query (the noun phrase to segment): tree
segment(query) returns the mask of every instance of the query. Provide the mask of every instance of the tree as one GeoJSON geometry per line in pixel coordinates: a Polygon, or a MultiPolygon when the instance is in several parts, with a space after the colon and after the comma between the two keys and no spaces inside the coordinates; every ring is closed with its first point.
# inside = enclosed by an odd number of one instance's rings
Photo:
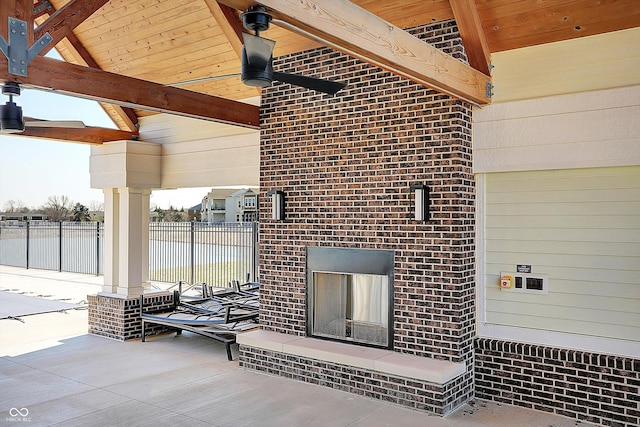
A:
{"type": "Polygon", "coordinates": [[[78,222],[86,222],[90,220],[90,217],[88,208],[80,203],[76,203],[73,208],[71,215],[71,221],[78,222]]]}
{"type": "Polygon", "coordinates": [[[23,212],[28,212],[29,210],[24,203],[20,200],[9,200],[5,202],[4,207],[4,212],[12,213],[23,212]]]}
{"type": "Polygon", "coordinates": [[[166,211],[158,207],[157,207],[152,211],[155,212],[157,214],[158,222],[164,222],[165,220],[166,215],[166,211]]]}
{"type": "Polygon", "coordinates": [[[63,195],[64,196],[50,196],[45,204],[42,208],[43,212],[49,217],[49,220],[54,222],[67,221],[70,215],[72,203],[68,197],[63,195]]]}
{"type": "Polygon", "coordinates": [[[104,222],[104,203],[99,201],[90,201],[88,205],[90,221],[100,222],[104,222]]]}
{"type": "Polygon", "coordinates": [[[185,213],[177,210],[171,210],[167,212],[166,220],[172,222],[184,222],[188,219],[185,213]]]}

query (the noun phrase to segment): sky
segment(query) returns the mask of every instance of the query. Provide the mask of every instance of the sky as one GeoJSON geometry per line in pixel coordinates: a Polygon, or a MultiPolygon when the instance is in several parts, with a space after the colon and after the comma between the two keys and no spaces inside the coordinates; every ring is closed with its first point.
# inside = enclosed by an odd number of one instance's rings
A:
{"type": "MultiPolygon", "coordinates": [[[[78,202],[88,207],[98,204],[102,204],[104,199],[102,190],[90,188],[89,160],[90,156],[90,145],[41,139],[0,135],[0,211],[4,210],[8,200],[18,201],[30,208],[37,208],[45,204],[49,196],[66,196],[74,203],[78,202]]],[[[53,120],[82,120],[86,125],[116,128],[113,122],[96,102],[34,89],[22,88],[22,95],[13,99],[22,108],[24,116],[53,120]]],[[[203,197],[209,192],[211,188],[195,188],[191,189],[167,190],[153,191],[151,198],[152,208],[156,206],[165,209],[171,206],[178,208],[188,208],[201,203],[203,197]]],[[[2,104],[8,101],[8,97],[0,94],[2,104]]]]}

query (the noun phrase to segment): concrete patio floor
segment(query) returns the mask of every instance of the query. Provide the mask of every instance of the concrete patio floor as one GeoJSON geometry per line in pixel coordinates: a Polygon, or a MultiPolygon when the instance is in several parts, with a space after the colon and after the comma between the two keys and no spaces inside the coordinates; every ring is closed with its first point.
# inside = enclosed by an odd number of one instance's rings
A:
{"type": "MultiPolygon", "coordinates": [[[[23,322],[13,319],[0,319],[0,425],[63,426],[406,426],[528,426],[561,427],[594,425],[575,420],[530,410],[478,400],[443,418],[356,395],[313,385],[239,369],[237,361],[227,361],[224,346],[212,340],[188,333],[178,336],[173,334],[149,339],[145,344],[138,340],[125,343],[87,334],[87,310],[70,310],[65,313],[55,312],[21,317],[23,322]]],[[[75,303],[86,299],[86,295],[100,291],[102,277],[0,266],[0,290],[41,294],[75,303]]]]}

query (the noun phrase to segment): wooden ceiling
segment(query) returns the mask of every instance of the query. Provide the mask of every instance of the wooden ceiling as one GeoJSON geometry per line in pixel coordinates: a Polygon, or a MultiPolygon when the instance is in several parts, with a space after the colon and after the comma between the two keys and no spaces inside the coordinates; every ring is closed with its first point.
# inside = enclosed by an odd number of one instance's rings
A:
{"type": "MultiPolygon", "coordinates": [[[[37,56],[28,66],[29,77],[21,77],[8,73],[6,59],[0,54],[0,79],[61,91],[100,101],[119,129],[135,134],[137,117],[158,112],[167,112],[252,127],[258,126],[258,109],[236,101],[258,96],[259,89],[243,85],[239,77],[242,26],[238,14],[256,1],[247,0],[0,0],[0,35],[7,41],[7,17],[13,17],[34,22],[35,28],[30,44],[46,32],[53,36],[56,48],[68,64],[37,56]],[[214,80],[187,84],[179,88],[164,86],[214,76],[227,76],[214,80]]],[[[266,6],[276,21],[262,36],[276,41],[275,56],[309,49],[328,43],[333,47],[424,84],[480,104],[488,103],[481,93],[486,82],[490,82],[489,65],[491,53],[609,32],[640,26],[640,0],[351,0],[264,0],[259,3],[266,6]],[[438,52],[434,60],[430,46],[416,43],[406,32],[396,30],[456,18],[472,66],[463,65],[438,52]],[[417,58],[407,58],[397,52],[410,52],[417,58]],[[395,49],[395,54],[388,55],[389,45],[395,49]]],[[[116,137],[105,133],[104,141],[116,137]]],[[[100,136],[90,142],[100,142],[100,136]]]]}

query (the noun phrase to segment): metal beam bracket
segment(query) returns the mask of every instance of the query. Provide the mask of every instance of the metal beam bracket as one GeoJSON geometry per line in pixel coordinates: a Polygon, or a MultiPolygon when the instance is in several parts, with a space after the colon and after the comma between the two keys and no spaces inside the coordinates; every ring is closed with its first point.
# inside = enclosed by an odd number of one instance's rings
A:
{"type": "Polygon", "coordinates": [[[491,98],[493,95],[493,91],[494,85],[493,87],[492,83],[487,81],[485,86],[486,96],[487,98],[491,98]]]}
{"type": "Polygon", "coordinates": [[[33,14],[35,18],[36,17],[42,14],[51,12],[55,12],[55,8],[52,5],[48,0],[44,0],[39,3],[34,5],[34,10],[33,14]]]}
{"type": "Polygon", "coordinates": [[[0,35],[0,49],[7,58],[8,62],[8,73],[26,77],[28,63],[40,53],[53,39],[51,35],[47,33],[41,37],[30,47],[27,46],[27,22],[15,18],[9,17],[9,25],[8,44],[0,35]]]}

